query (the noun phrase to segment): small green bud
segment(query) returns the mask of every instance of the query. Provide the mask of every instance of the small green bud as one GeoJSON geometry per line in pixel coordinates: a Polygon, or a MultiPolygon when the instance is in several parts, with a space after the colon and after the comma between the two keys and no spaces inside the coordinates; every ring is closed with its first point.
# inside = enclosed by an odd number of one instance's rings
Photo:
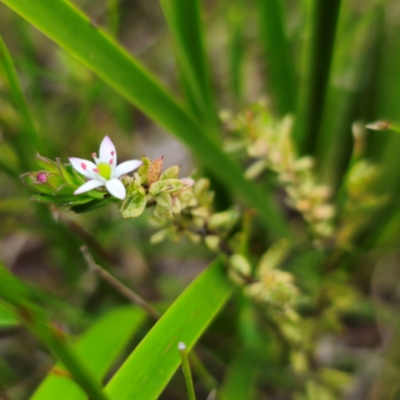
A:
{"type": "Polygon", "coordinates": [[[192,243],[200,243],[201,241],[201,236],[198,234],[194,232],[187,230],[185,230],[184,233],[192,243]]]}
{"type": "Polygon", "coordinates": [[[179,193],[179,199],[181,203],[182,208],[190,207],[194,207],[197,206],[198,203],[194,195],[192,190],[184,190],[179,193]]]}
{"type": "Polygon", "coordinates": [[[207,235],[204,240],[207,247],[211,250],[217,252],[219,251],[220,242],[220,238],[216,235],[207,235]]]}
{"type": "Polygon", "coordinates": [[[45,171],[41,171],[37,172],[29,172],[24,174],[20,176],[24,184],[28,187],[36,190],[42,193],[51,195],[55,193],[56,187],[51,186],[48,182],[50,175],[56,175],[45,171]]]}
{"type": "Polygon", "coordinates": [[[230,209],[225,211],[214,214],[209,218],[208,225],[209,229],[213,231],[217,230],[221,230],[228,231],[232,228],[237,221],[239,217],[239,212],[234,209],[230,209]]]}
{"type": "Polygon", "coordinates": [[[312,169],[315,165],[315,159],[309,156],[305,156],[295,161],[292,166],[293,170],[298,172],[305,171],[312,169]]]}
{"type": "Polygon", "coordinates": [[[233,254],[229,259],[229,264],[231,269],[232,269],[240,275],[244,277],[250,277],[252,269],[250,264],[248,260],[243,255],[239,254],[233,254]]]}
{"type": "Polygon", "coordinates": [[[162,229],[151,236],[150,241],[150,243],[155,244],[157,244],[163,241],[167,238],[168,234],[169,233],[167,229],[162,229]]]}
{"type": "Polygon", "coordinates": [[[160,178],[161,180],[170,179],[177,179],[178,177],[179,172],[180,168],[179,166],[171,166],[162,173],[160,178]]]}
{"type": "Polygon", "coordinates": [[[192,215],[196,217],[203,218],[201,219],[206,219],[209,215],[209,211],[207,208],[203,207],[196,207],[198,208],[194,208],[191,212],[192,215]]]}
{"type": "Polygon", "coordinates": [[[257,267],[257,271],[256,274],[258,277],[262,277],[270,271],[279,267],[287,256],[290,250],[290,244],[289,240],[284,238],[273,244],[262,256],[257,267]]]}
{"type": "Polygon", "coordinates": [[[251,180],[255,179],[267,168],[267,164],[266,160],[262,159],[256,161],[247,168],[244,174],[246,179],[251,180]]]}

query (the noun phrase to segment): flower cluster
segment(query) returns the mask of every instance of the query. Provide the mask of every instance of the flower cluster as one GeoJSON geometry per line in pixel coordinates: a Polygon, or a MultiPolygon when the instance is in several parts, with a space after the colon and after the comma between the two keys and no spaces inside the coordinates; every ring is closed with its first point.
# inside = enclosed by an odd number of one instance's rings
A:
{"type": "Polygon", "coordinates": [[[280,269],[290,249],[289,243],[285,238],[270,247],[262,256],[255,269],[255,274],[252,273],[252,268],[247,258],[240,254],[235,254],[230,257],[229,262],[230,267],[229,272],[231,279],[239,285],[244,287],[245,293],[256,302],[269,305],[274,309],[278,311],[283,311],[289,307],[298,293],[298,290],[294,284],[294,279],[293,275],[280,269]]]}
{"type": "Polygon", "coordinates": [[[293,122],[291,117],[287,117],[278,122],[273,119],[262,103],[258,103],[248,110],[234,117],[226,113],[221,115],[230,134],[225,143],[225,150],[230,151],[236,151],[245,150],[247,154],[253,161],[245,172],[246,179],[256,179],[264,170],[269,169],[276,173],[278,183],[286,192],[286,204],[291,208],[299,212],[308,223],[317,243],[323,240],[331,238],[334,232],[333,221],[336,213],[335,208],[329,201],[330,191],[329,187],[318,184],[314,171],[314,160],[310,157],[297,157],[291,135],[293,122]]]}

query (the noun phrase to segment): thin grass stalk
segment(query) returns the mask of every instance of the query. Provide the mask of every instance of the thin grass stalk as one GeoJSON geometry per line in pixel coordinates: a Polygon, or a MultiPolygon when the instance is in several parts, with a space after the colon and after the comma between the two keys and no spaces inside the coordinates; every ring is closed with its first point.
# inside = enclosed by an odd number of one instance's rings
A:
{"type": "Polygon", "coordinates": [[[187,391],[188,395],[188,400],[196,400],[196,397],[194,389],[192,376],[191,371],[186,345],[183,341],[178,344],[178,349],[180,353],[181,357],[182,366],[182,370],[184,377],[187,391]]]}

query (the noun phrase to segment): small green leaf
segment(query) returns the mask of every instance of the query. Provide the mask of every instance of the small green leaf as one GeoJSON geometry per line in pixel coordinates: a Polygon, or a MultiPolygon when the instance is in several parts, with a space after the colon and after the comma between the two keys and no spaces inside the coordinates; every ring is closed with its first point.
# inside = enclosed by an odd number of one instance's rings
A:
{"type": "Polygon", "coordinates": [[[137,217],[141,215],[145,209],[146,205],[146,199],[145,195],[140,191],[135,191],[132,195],[128,195],[126,199],[122,203],[120,211],[124,219],[125,218],[133,218],[137,217]]]}
{"type": "Polygon", "coordinates": [[[179,191],[186,185],[183,183],[178,179],[165,179],[167,180],[162,180],[154,183],[150,186],[149,193],[155,197],[164,192],[167,193],[173,193],[179,191]]]}
{"type": "Polygon", "coordinates": [[[148,184],[148,178],[149,168],[151,163],[150,159],[146,157],[142,157],[142,164],[138,169],[138,174],[140,179],[140,183],[143,185],[148,184]]]}
{"type": "Polygon", "coordinates": [[[179,172],[180,168],[179,166],[171,166],[171,167],[164,171],[161,176],[160,179],[160,180],[173,179],[177,179],[178,177],[179,172]]]}
{"type": "Polygon", "coordinates": [[[36,160],[39,165],[40,166],[46,170],[50,172],[58,173],[59,171],[57,163],[49,159],[42,156],[38,153],[36,155],[36,160]]]}

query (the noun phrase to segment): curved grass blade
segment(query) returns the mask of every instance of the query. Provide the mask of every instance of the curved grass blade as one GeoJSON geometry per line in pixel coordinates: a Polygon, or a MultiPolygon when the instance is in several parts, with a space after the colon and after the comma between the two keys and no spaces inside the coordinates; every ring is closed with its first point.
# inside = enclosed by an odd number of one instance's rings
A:
{"type": "MultiPolygon", "coordinates": [[[[79,357],[84,360],[88,368],[95,378],[100,381],[118,356],[134,333],[141,327],[146,318],[145,312],[138,308],[130,306],[123,306],[113,310],[95,322],[78,340],[73,347],[79,357]]],[[[31,400],[48,400],[52,399],[63,400],[85,400],[86,396],[79,386],[70,379],[55,373],[60,366],[53,368],[53,370],[43,382],[31,398],[31,400]]]]}
{"type": "Polygon", "coordinates": [[[65,1],[43,0],[38,1],[26,0],[0,0],[22,16],[97,74],[119,93],[166,129],[174,134],[190,148],[202,164],[207,167],[233,191],[247,201],[249,205],[257,209],[264,224],[276,237],[288,235],[288,227],[281,214],[274,206],[270,198],[264,195],[251,183],[244,179],[242,170],[203,132],[208,127],[201,128],[184,109],[155,78],[134,59],[99,29],[93,26],[88,19],[71,4],[65,1]]]}
{"type": "Polygon", "coordinates": [[[30,331],[46,345],[63,364],[73,378],[83,389],[92,400],[107,400],[98,383],[87,368],[76,355],[69,345],[65,334],[49,321],[43,309],[32,302],[32,294],[30,290],[4,267],[0,263],[0,299],[9,305],[22,324],[26,326],[30,331]]]}
{"type": "Polygon", "coordinates": [[[19,320],[15,315],[10,309],[0,302],[0,329],[4,328],[8,328],[16,326],[20,325],[19,324],[19,320]]]}
{"type": "Polygon", "coordinates": [[[0,67],[4,70],[8,83],[13,102],[18,112],[22,117],[23,123],[23,127],[19,129],[13,144],[15,150],[19,157],[19,161],[22,168],[28,169],[33,163],[28,160],[33,160],[33,156],[39,149],[39,144],[36,124],[33,118],[21,88],[17,74],[12,59],[2,38],[0,36],[0,67]]]}
{"type": "Polygon", "coordinates": [[[186,344],[188,351],[190,350],[207,327],[229,298],[233,288],[232,284],[228,280],[224,271],[224,265],[222,259],[217,259],[188,287],[160,319],[115,375],[106,387],[105,391],[111,399],[120,400],[136,399],[145,400],[156,400],[180,364],[180,354],[177,348],[177,344],[182,341],[186,344]]]}

